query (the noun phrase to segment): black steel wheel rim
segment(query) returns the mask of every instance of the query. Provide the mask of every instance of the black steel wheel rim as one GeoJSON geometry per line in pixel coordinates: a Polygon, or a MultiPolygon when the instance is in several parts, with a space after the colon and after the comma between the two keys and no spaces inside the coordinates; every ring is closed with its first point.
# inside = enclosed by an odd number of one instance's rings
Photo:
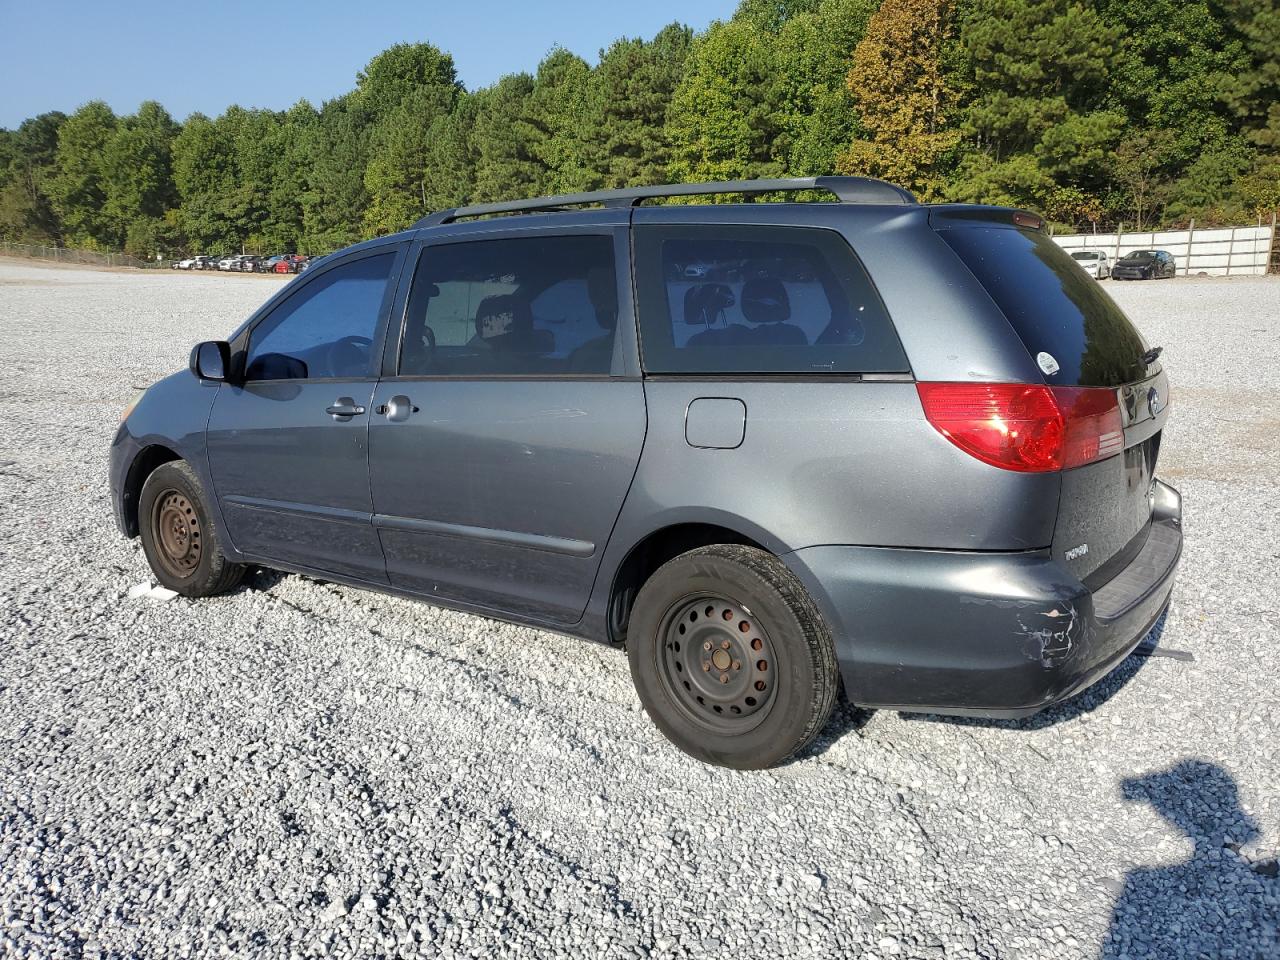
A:
{"type": "Polygon", "coordinates": [[[740,734],[757,726],[765,719],[773,702],[779,666],[773,644],[760,620],[741,604],[721,596],[707,594],[684,598],[669,609],[659,628],[658,672],[671,698],[689,718],[701,726],[724,734],[740,734]]]}
{"type": "Polygon", "coordinates": [[[162,492],[155,500],[152,515],[152,527],[158,558],[165,571],[178,578],[185,578],[191,575],[200,562],[202,547],[201,524],[193,504],[180,490],[169,489],[162,492]]]}

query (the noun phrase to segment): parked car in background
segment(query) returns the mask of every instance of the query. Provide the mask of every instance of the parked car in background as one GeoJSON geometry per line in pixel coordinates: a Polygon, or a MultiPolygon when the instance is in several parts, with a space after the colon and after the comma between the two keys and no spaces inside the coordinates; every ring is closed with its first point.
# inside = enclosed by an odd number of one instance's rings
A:
{"type": "Polygon", "coordinates": [[[1128,253],[1114,263],[1111,274],[1113,279],[1118,280],[1153,279],[1174,277],[1176,273],[1176,263],[1172,254],[1163,250],[1140,250],[1128,253]]]}
{"type": "Polygon", "coordinates": [[[1109,259],[1104,251],[1097,250],[1081,250],[1071,252],[1071,257],[1091,276],[1100,280],[1111,276],[1111,267],[1109,259]]]}
{"type": "Polygon", "coordinates": [[[205,264],[212,258],[206,255],[198,255],[173,262],[174,269],[191,270],[204,269],[205,264]]]}
{"type": "Polygon", "coordinates": [[[255,267],[258,272],[271,273],[276,272],[275,267],[281,262],[287,259],[287,255],[282,254],[261,258],[255,267]]]}
{"type": "Polygon", "coordinates": [[[219,260],[216,267],[220,271],[235,271],[239,269],[239,262],[243,257],[242,253],[235,255],[228,255],[219,260]]]}
{"type": "Polygon", "coordinates": [[[1009,718],[1026,716],[1079,693],[1122,662],[1167,610],[1183,541],[1179,492],[1155,479],[1170,387],[1159,354],[1046,232],[1040,216],[1009,208],[921,204],[895,185],[853,176],[615,190],[439,211],[406,230],[324,256],[220,341],[197,344],[186,369],[148,388],[122,420],[111,449],[110,498],[120,532],[138,537],[158,582],[190,598],[229,591],[254,564],[304,573],[614,644],[626,649],[640,702],[668,739],[703,761],[741,768],[771,767],[804,748],[828,722],[840,685],[857,707],[1009,718]],[[840,203],[643,204],[651,198],[829,190],[840,203]]]}
{"type": "Polygon", "coordinates": [[[265,258],[258,255],[246,255],[239,261],[238,269],[242,272],[256,272],[257,268],[257,264],[265,258]]]}
{"type": "Polygon", "coordinates": [[[215,256],[207,256],[197,257],[193,269],[200,270],[216,270],[218,267],[218,261],[222,258],[216,254],[215,256]]]}

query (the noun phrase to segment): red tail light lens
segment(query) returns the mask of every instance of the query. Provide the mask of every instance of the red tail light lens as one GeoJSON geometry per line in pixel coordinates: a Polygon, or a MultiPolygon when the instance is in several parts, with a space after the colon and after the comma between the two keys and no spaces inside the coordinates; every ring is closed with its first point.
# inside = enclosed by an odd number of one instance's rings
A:
{"type": "Polygon", "coordinates": [[[955,445],[985,463],[1019,472],[1048,472],[1080,466],[1115,455],[1123,450],[1123,430],[1116,391],[1103,388],[1057,387],[1028,384],[995,384],[923,382],[916,384],[927,420],[955,445]]]}

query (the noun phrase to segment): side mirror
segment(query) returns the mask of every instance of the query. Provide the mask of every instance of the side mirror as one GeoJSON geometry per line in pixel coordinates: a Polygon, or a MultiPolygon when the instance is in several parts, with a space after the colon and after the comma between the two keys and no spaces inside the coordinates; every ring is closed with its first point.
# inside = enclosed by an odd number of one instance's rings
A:
{"type": "Polygon", "coordinates": [[[193,348],[190,358],[190,368],[193,374],[201,379],[216,382],[227,382],[230,368],[230,345],[224,341],[207,341],[198,344],[193,348]]]}

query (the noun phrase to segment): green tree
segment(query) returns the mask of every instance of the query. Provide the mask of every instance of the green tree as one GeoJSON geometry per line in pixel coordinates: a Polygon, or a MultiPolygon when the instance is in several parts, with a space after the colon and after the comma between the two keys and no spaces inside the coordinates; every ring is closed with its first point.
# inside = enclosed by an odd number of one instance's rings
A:
{"type": "Polygon", "coordinates": [[[0,236],[7,240],[43,243],[58,239],[62,230],[47,193],[47,181],[54,175],[59,131],[67,117],[59,112],[51,112],[23,121],[16,131],[0,131],[0,236]]]}
{"type": "Polygon", "coordinates": [[[597,179],[590,170],[584,125],[586,119],[591,69],[583,59],[562,48],[556,48],[539,64],[527,104],[526,117],[533,139],[529,149],[541,168],[537,192],[556,194],[584,190],[597,179]]]}
{"type": "Polygon", "coordinates": [[[178,226],[193,248],[212,253],[238,251],[241,239],[236,225],[228,215],[225,199],[236,187],[236,162],[234,141],[227,130],[198,112],[188,118],[172,145],[173,175],[179,198],[178,226]]]}
{"type": "Polygon", "coordinates": [[[772,38],[747,21],[714,22],[706,33],[696,39],[688,59],[684,77],[673,98],[667,129],[672,148],[670,168],[673,179],[680,181],[726,180],[778,176],[784,169],[773,147],[781,131],[771,94],[775,83],[772,38]]]}
{"type": "Polygon", "coordinates": [[[476,163],[473,198],[480,203],[535,195],[545,178],[545,169],[535,153],[539,133],[530,121],[530,101],[534,88],[534,79],[527,72],[504,76],[492,87],[477,94],[476,114],[473,130],[476,163]]]}
{"type": "Polygon", "coordinates": [[[65,121],[60,128],[53,175],[48,179],[47,188],[54,211],[62,222],[68,243],[103,249],[119,249],[124,237],[118,223],[104,211],[107,196],[106,147],[116,130],[117,120],[108,105],[101,101],[93,101],[80,108],[65,121]]]}
{"type": "MultiPolygon", "coordinates": [[[[1118,52],[1109,75],[1110,100],[1126,112],[1130,130],[1125,139],[1147,138],[1157,131],[1168,132],[1168,138],[1161,138],[1160,165],[1148,173],[1160,181],[1163,207],[1173,219],[1185,219],[1206,206],[1215,205],[1231,192],[1231,185],[1248,167],[1252,152],[1236,121],[1222,106],[1223,92],[1233,87],[1233,77],[1250,67],[1244,46],[1207,0],[1102,0],[1098,11],[1106,23],[1117,28],[1118,52]]],[[[1114,213],[1118,218],[1136,218],[1145,201],[1131,193],[1124,195],[1114,213]]],[[[1132,181],[1133,158],[1118,157],[1112,168],[1124,167],[1120,177],[1132,181]]]]}
{"type": "Polygon", "coordinates": [[[403,230],[428,210],[428,185],[433,175],[430,156],[432,132],[437,123],[448,116],[456,99],[456,88],[420,87],[410,93],[370,131],[369,161],[364,174],[364,182],[370,201],[364,215],[367,232],[377,235],[403,230]]]}
{"type": "Polygon", "coordinates": [[[368,195],[364,182],[368,151],[369,129],[360,114],[343,99],[326,102],[321,109],[318,121],[310,131],[306,143],[307,180],[302,199],[303,230],[301,243],[303,250],[314,253],[327,252],[355,242],[363,236],[365,211],[368,205],[368,195]]]}
{"type": "Polygon", "coordinates": [[[388,115],[411,95],[423,89],[447,90],[446,98],[451,102],[461,90],[452,57],[429,43],[395,44],[376,56],[358,75],[356,88],[350,96],[350,108],[363,112],[375,121],[388,115]]]}
{"type": "Polygon", "coordinates": [[[942,161],[957,143],[959,134],[948,123],[955,96],[943,72],[943,52],[951,33],[952,0],[886,0],[871,20],[865,37],[857,46],[846,82],[869,138],[853,140],[839,160],[840,172],[878,176],[911,188],[925,199],[938,199],[944,192],[942,161]]]}
{"type": "Polygon", "coordinates": [[[480,101],[475,95],[463,94],[450,114],[435,118],[427,136],[426,168],[429,174],[425,186],[424,206],[428,210],[437,210],[464,205],[471,202],[474,192],[476,157],[474,130],[480,101]]]}
{"type": "Polygon", "coordinates": [[[266,201],[266,222],[262,228],[263,248],[268,251],[295,252],[300,249],[303,231],[303,195],[307,187],[309,169],[307,152],[309,139],[319,120],[319,114],[309,102],[301,100],[278,118],[272,142],[278,161],[274,178],[269,185],[266,201]]]}
{"type": "Polygon", "coordinates": [[[623,37],[603,52],[592,76],[582,129],[589,176],[585,188],[614,188],[662,182],[667,178],[671,152],[666,130],[672,98],[682,78],[693,37],[692,29],[673,23],[659,32],[651,42],[623,37]]]}
{"type": "Polygon", "coordinates": [[[178,126],[158,102],[148,101],[141,105],[136,115],[122,118],[105,146],[102,159],[104,198],[102,214],[111,221],[113,237],[123,241],[126,252],[145,259],[153,256],[164,233],[162,225],[166,211],[176,203],[171,154],[172,144],[178,132],[178,126]]]}
{"type": "Polygon", "coordinates": [[[1239,119],[1250,137],[1259,145],[1280,151],[1280,7],[1272,0],[1219,0],[1229,32],[1240,42],[1247,58],[1247,66],[1235,74],[1222,88],[1223,99],[1239,119]]]}
{"type": "Polygon", "coordinates": [[[1036,4],[1017,0],[973,0],[960,25],[960,60],[969,99],[961,124],[965,139],[958,175],[949,191],[956,199],[1040,206],[1060,186],[1073,186],[1095,195],[1106,186],[1107,163],[1125,125],[1125,113],[1107,104],[1108,76],[1116,52],[1112,35],[1095,11],[1072,0],[1045,0],[1036,4]]]}
{"type": "Polygon", "coordinates": [[[775,71],[771,96],[780,117],[780,135],[774,151],[782,157],[785,172],[794,175],[819,175],[837,172],[840,156],[862,131],[847,77],[850,57],[864,37],[877,4],[874,0],[822,0],[805,10],[793,10],[783,19],[774,45],[775,71]]]}
{"type": "Polygon", "coordinates": [[[801,15],[814,12],[818,8],[820,0],[742,0],[734,13],[733,19],[769,33],[778,33],[786,23],[801,15]]]}

